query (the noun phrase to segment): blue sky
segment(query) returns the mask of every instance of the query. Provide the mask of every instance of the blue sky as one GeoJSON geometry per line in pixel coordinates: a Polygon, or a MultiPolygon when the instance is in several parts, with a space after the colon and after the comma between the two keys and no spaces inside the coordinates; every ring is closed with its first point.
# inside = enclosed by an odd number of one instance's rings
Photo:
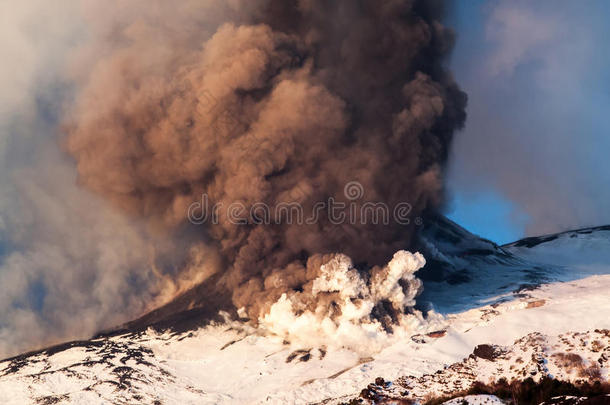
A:
{"type": "Polygon", "coordinates": [[[452,198],[448,216],[481,236],[503,243],[525,236],[610,223],[610,164],[606,156],[610,150],[610,53],[605,38],[610,38],[610,25],[605,21],[610,12],[610,3],[603,0],[582,2],[560,1],[522,1],[502,2],[476,0],[454,2],[447,24],[454,28],[458,36],[450,66],[458,82],[469,95],[468,117],[465,130],[457,134],[448,174],[447,187],[452,198]]]}
{"type": "Polygon", "coordinates": [[[454,194],[449,209],[449,217],[472,232],[501,244],[508,243],[520,239],[524,234],[524,230],[528,220],[527,215],[522,212],[510,201],[494,190],[478,190],[474,192],[458,192],[454,194]]]}

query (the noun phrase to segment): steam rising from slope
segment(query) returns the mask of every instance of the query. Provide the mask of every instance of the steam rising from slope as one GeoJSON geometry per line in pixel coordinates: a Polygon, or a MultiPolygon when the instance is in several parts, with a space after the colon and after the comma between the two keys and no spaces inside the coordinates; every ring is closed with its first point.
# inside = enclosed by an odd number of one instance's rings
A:
{"type": "Polygon", "coordinates": [[[320,275],[311,282],[305,285],[302,292],[291,291],[283,294],[280,298],[260,320],[261,327],[298,345],[309,346],[316,345],[330,347],[350,348],[363,354],[371,354],[381,349],[393,338],[404,337],[402,331],[412,335],[416,330],[439,329],[443,324],[442,317],[431,312],[425,322],[420,312],[412,309],[415,304],[415,298],[421,292],[422,282],[413,275],[426,264],[422,255],[399,250],[385,267],[374,267],[369,274],[363,274],[354,268],[350,259],[344,255],[337,255],[320,267],[320,275]]]}
{"type": "Polygon", "coordinates": [[[412,229],[399,224],[375,225],[363,220],[337,225],[324,216],[311,225],[272,218],[272,225],[257,225],[244,214],[245,226],[229,221],[228,208],[237,201],[248,209],[262,203],[271,208],[287,203],[298,203],[310,217],[317,201],[347,201],[342,186],[353,180],[363,185],[366,201],[381,201],[391,206],[405,201],[413,206],[413,215],[435,208],[442,201],[441,176],[452,134],[464,121],[465,97],[441,65],[452,44],[452,35],[440,24],[441,10],[437,2],[400,0],[368,1],[277,0],[231,1],[184,1],[179,7],[164,1],[117,3],[117,14],[109,15],[93,9],[93,35],[73,67],[78,90],[73,108],[66,120],[66,149],[76,158],[80,183],[128,213],[145,219],[156,232],[179,235],[192,242],[216,246],[223,259],[223,282],[232,294],[234,303],[255,320],[286,292],[300,290],[317,278],[330,253],[343,251],[357,263],[381,264],[410,242],[412,229]],[[204,196],[218,206],[218,224],[193,227],[187,221],[189,206],[204,196]]]}
{"type": "Polygon", "coordinates": [[[51,3],[35,0],[27,3],[0,2],[1,29],[0,42],[0,83],[3,90],[0,99],[0,357],[72,337],[88,337],[101,327],[108,327],[146,309],[164,287],[163,280],[150,266],[150,246],[155,246],[160,253],[169,242],[146,236],[140,224],[115,212],[100,198],[76,186],[75,168],[59,150],[57,125],[61,104],[70,95],[70,86],[61,73],[70,50],[83,36],[85,29],[78,20],[79,3],[66,0],[51,3]]]}

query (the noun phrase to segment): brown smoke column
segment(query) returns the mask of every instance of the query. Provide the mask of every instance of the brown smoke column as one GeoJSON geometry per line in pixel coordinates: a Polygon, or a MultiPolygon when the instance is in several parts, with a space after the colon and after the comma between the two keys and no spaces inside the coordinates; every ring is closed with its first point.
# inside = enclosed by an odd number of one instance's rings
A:
{"type": "MultiPolygon", "coordinates": [[[[351,256],[355,263],[384,264],[396,250],[409,247],[415,227],[392,223],[388,225],[356,224],[333,225],[324,214],[315,224],[291,224],[273,217],[273,225],[233,225],[224,210],[237,201],[248,207],[261,202],[273,208],[282,203],[301,203],[309,217],[315,203],[333,198],[345,203],[344,186],[352,180],[364,185],[363,201],[384,202],[391,207],[403,201],[413,205],[413,217],[442,203],[442,173],[454,131],[464,123],[466,99],[442,64],[453,44],[453,35],[439,23],[443,11],[440,2],[424,0],[350,0],[188,1],[177,3],[153,0],[116,3],[116,12],[93,24],[93,41],[75,57],[74,72],[79,89],[66,120],[66,146],[78,164],[79,182],[130,214],[142,217],[158,232],[217,247],[223,260],[221,281],[231,292],[235,306],[246,308],[250,316],[257,317],[266,304],[276,301],[282,292],[300,288],[315,277],[323,254],[341,252],[351,256]],[[187,216],[188,207],[206,194],[210,204],[222,203],[218,224],[190,225],[187,216]]],[[[105,9],[90,10],[93,16],[109,13],[105,9]]]]}

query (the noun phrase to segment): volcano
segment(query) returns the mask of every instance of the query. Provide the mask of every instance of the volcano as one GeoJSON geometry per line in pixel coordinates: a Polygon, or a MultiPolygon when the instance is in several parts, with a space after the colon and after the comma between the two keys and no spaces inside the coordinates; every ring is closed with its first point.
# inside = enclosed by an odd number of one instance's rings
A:
{"type": "MultiPolygon", "coordinates": [[[[362,404],[398,400],[421,402],[435,396],[450,398],[464,394],[469,387],[492,381],[530,381],[541,385],[550,378],[575,387],[607,381],[610,356],[610,303],[607,297],[610,280],[610,226],[603,226],[529,238],[501,246],[473,234],[446,218],[439,216],[429,219],[419,232],[418,246],[428,263],[415,274],[425,283],[423,293],[417,297],[417,307],[430,318],[425,327],[414,328],[368,356],[343,348],[331,348],[313,341],[308,347],[267,334],[240,316],[214,276],[161,307],[133,321],[84,341],[74,341],[0,361],[0,400],[4,403],[153,403],[157,404],[246,403],[341,403],[355,400],[362,404]]],[[[483,396],[464,396],[466,402],[506,400],[494,395],[483,396]]]]}
{"type": "MultiPolygon", "coordinates": [[[[587,228],[555,234],[526,238],[502,246],[473,234],[446,217],[438,215],[429,218],[419,232],[416,250],[422,253],[426,259],[426,265],[416,274],[424,283],[423,293],[417,299],[419,308],[426,309],[434,308],[444,313],[467,309],[472,306],[484,303],[491,299],[506,300],[505,295],[517,294],[522,291],[535,288],[545,283],[568,281],[604,272],[610,260],[610,226],[587,228]]],[[[104,332],[99,335],[120,333],[124,331],[139,331],[151,327],[160,330],[170,330],[181,332],[221,320],[219,312],[223,311],[233,319],[238,319],[237,311],[216,274],[195,287],[181,294],[166,304],[120,327],[104,332]]]]}

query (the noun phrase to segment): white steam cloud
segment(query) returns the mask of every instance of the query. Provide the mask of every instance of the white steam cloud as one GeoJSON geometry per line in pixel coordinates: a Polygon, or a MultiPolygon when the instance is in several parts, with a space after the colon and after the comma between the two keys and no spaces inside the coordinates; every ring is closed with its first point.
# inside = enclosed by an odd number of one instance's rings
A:
{"type": "Polygon", "coordinates": [[[415,298],[422,290],[422,282],[413,274],[425,265],[425,259],[421,254],[398,251],[385,267],[375,267],[370,273],[364,274],[355,269],[350,258],[341,254],[336,255],[320,267],[320,275],[305,287],[303,291],[284,294],[259,321],[260,326],[268,332],[278,335],[295,345],[306,346],[324,346],[334,348],[347,348],[367,355],[380,350],[394,339],[411,335],[422,330],[440,328],[443,322],[441,316],[430,312],[425,320],[421,313],[413,309],[415,298]]]}

